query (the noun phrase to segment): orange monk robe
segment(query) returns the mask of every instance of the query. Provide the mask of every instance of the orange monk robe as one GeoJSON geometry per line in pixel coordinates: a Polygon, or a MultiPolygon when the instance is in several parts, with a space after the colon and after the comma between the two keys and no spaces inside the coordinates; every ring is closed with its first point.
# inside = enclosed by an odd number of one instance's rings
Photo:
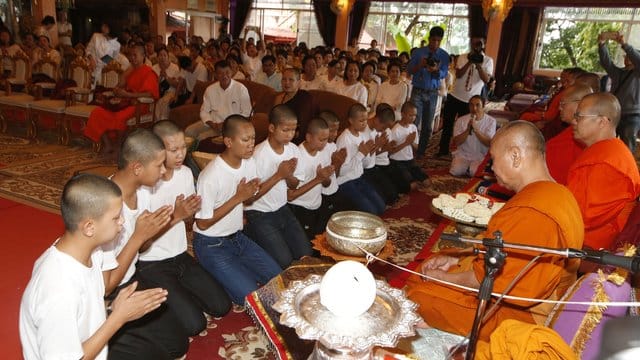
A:
{"type": "Polygon", "coordinates": [[[573,163],[569,171],[567,186],[574,195],[580,207],[585,226],[585,238],[584,245],[596,249],[610,249],[615,238],[623,228],[640,194],[640,177],[637,164],[630,151],[620,139],[609,139],[600,141],[586,148],[582,153],[573,163]]]}
{"type": "MultiPolygon", "coordinates": [[[[528,244],[556,248],[581,248],[583,239],[583,225],[579,208],[572,194],[562,185],[547,180],[527,185],[506,203],[504,207],[491,218],[485,235],[490,236],[496,230],[502,231],[505,242],[528,244]]],[[[428,325],[445,331],[467,336],[471,329],[478,301],[476,293],[461,290],[429,281],[423,281],[415,274],[408,279],[407,290],[408,297],[419,305],[418,311],[428,325]]],[[[508,295],[542,299],[558,299],[575,280],[579,261],[548,255],[536,263],[515,285],[508,295]]],[[[542,324],[554,305],[508,300],[504,299],[494,314],[485,322],[481,330],[480,339],[486,341],[493,330],[505,319],[516,319],[524,322],[542,324]]],[[[508,255],[502,270],[495,279],[494,292],[503,292],[516,275],[535,255],[506,248],[508,255]]],[[[482,281],[484,274],[484,259],[481,255],[461,258],[458,268],[448,270],[454,272],[472,270],[478,282],[482,281]]]]}
{"type": "MultiPolygon", "coordinates": [[[[99,142],[102,135],[109,130],[125,130],[127,126],[126,121],[135,116],[136,109],[135,106],[129,106],[117,112],[112,112],[102,107],[98,107],[92,111],[90,115],[83,133],[84,135],[95,142],[99,142]]],[[[150,93],[154,99],[159,99],[159,88],[158,77],[151,67],[146,65],[142,65],[134,70],[127,76],[125,91],[136,93],[150,93]]],[[[148,108],[142,112],[147,112],[148,108]]]]}
{"type": "Polygon", "coordinates": [[[560,133],[546,142],[546,158],[547,166],[552,177],[559,183],[565,185],[567,184],[568,171],[572,164],[582,152],[584,148],[584,145],[574,139],[572,127],[568,127],[560,133]]]}
{"type": "Polygon", "coordinates": [[[559,119],[560,111],[560,102],[564,95],[563,95],[565,88],[564,88],[558,92],[550,99],[546,109],[543,115],[542,111],[525,111],[520,115],[519,119],[534,122],[542,121],[543,120],[548,121],[552,121],[555,119],[559,119]]]}

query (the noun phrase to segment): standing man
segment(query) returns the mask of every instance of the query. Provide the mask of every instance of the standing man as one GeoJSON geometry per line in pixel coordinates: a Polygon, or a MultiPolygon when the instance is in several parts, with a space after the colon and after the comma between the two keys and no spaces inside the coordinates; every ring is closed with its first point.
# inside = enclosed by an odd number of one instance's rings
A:
{"type": "Polygon", "coordinates": [[[411,100],[415,105],[417,109],[416,125],[420,130],[419,143],[416,155],[418,158],[424,156],[432,130],[432,126],[438,94],[438,90],[440,85],[440,81],[445,78],[448,72],[449,56],[447,52],[440,48],[440,44],[444,35],[444,29],[437,26],[430,29],[428,46],[417,49],[413,52],[412,56],[407,68],[412,77],[412,85],[411,100]]]}
{"type": "Polygon", "coordinates": [[[485,39],[481,37],[472,37],[470,43],[471,51],[467,54],[459,56],[455,70],[456,80],[453,91],[447,96],[443,111],[443,127],[439,150],[437,156],[447,156],[449,153],[449,148],[455,120],[458,117],[465,115],[469,113],[469,102],[472,97],[476,95],[480,95],[483,89],[484,85],[488,83],[490,78],[493,74],[494,62],[492,58],[484,54],[485,39]]]}
{"type": "Polygon", "coordinates": [[[598,51],[601,65],[612,80],[611,92],[619,100],[621,107],[621,117],[620,122],[616,130],[621,139],[631,151],[635,155],[636,145],[636,136],[640,128],[640,53],[631,46],[625,42],[624,36],[616,32],[608,32],[602,33],[598,36],[599,47],[598,51]],[[614,65],[610,58],[606,43],[607,40],[613,40],[620,44],[626,54],[624,58],[624,68],[620,68],[614,65]]]}

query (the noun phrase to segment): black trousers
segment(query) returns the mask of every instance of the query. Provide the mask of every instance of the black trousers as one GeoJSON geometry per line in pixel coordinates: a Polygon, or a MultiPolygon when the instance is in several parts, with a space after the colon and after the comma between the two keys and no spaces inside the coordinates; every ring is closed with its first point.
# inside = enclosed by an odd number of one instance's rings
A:
{"type": "Polygon", "coordinates": [[[363,176],[365,180],[373,186],[378,193],[384,200],[387,205],[390,205],[396,202],[398,198],[398,190],[392,181],[386,175],[380,168],[380,167],[376,165],[372,168],[364,170],[363,176]]]}
{"type": "Polygon", "coordinates": [[[393,166],[390,164],[385,166],[376,165],[387,178],[391,180],[398,192],[398,193],[405,194],[409,193],[411,189],[410,186],[411,182],[406,179],[400,172],[396,171],[393,166]]]}
{"type": "Polygon", "coordinates": [[[401,161],[395,160],[391,160],[392,171],[397,172],[401,176],[410,183],[417,181],[421,182],[427,179],[428,177],[427,175],[417,163],[413,160],[401,161]]]}
{"type": "Polygon", "coordinates": [[[445,102],[443,110],[443,125],[438,154],[449,154],[450,143],[453,133],[454,124],[457,116],[462,116],[470,113],[468,103],[459,100],[451,95],[448,95],[445,102]]]}
{"type": "Polygon", "coordinates": [[[292,212],[303,228],[308,239],[311,240],[315,238],[315,236],[324,232],[326,226],[326,222],[323,223],[323,219],[330,217],[324,212],[328,210],[322,206],[315,210],[311,210],[304,207],[293,204],[288,204],[292,212]]]}
{"type": "MultiPolygon", "coordinates": [[[[127,323],[109,340],[108,360],[173,360],[182,356],[187,352],[189,344],[188,334],[183,329],[178,318],[173,311],[169,311],[168,307],[165,303],[157,309],[136,320],[127,323]]],[[[114,300],[121,289],[138,280],[137,290],[153,288],[134,275],[130,281],[118,287],[107,299],[114,300]]]]}
{"type": "Polygon", "coordinates": [[[170,311],[175,313],[184,329],[190,336],[195,336],[206,328],[207,322],[203,312],[216,317],[226,316],[231,307],[231,301],[224,289],[207,271],[198,264],[192,256],[185,252],[175,257],[159,261],[138,261],[137,266],[137,277],[150,287],[160,287],[168,290],[168,297],[166,303],[170,311]]]}

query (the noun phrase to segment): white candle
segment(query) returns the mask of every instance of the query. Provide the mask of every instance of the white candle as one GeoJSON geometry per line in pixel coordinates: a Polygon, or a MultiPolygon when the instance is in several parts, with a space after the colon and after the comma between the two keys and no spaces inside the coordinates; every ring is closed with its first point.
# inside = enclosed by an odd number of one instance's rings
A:
{"type": "Polygon", "coordinates": [[[320,287],[320,302],[336,316],[347,317],[356,317],[367,311],[374,302],[376,295],[376,285],[374,277],[368,269],[362,264],[356,261],[347,260],[338,263],[330,268],[323,277],[320,287]]]}

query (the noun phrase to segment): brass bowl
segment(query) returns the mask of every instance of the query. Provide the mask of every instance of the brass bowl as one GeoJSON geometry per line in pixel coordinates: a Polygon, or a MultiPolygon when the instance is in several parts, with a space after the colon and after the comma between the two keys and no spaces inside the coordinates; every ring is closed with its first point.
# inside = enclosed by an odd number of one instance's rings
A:
{"type": "Polygon", "coordinates": [[[353,211],[338,212],[333,214],[327,224],[326,230],[327,234],[327,241],[331,247],[341,254],[353,256],[366,256],[360,247],[370,253],[376,254],[384,248],[387,238],[387,230],[385,225],[380,217],[365,212],[353,211]]]}

